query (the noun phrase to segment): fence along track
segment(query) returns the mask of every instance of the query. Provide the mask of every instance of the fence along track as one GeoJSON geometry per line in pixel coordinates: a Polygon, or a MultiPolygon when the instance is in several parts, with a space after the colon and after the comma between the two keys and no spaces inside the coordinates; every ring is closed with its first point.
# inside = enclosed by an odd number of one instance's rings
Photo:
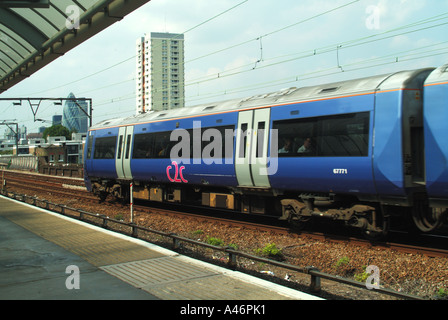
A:
{"type": "MultiPolygon", "coordinates": [[[[321,272],[313,267],[301,267],[288,264],[278,261],[249,254],[238,251],[230,247],[217,246],[182,237],[172,233],[168,233],[139,226],[135,224],[113,219],[106,216],[92,213],[62,205],[51,203],[48,201],[14,193],[9,193],[2,190],[1,194],[7,197],[40,207],[89,223],[97,225],[110,230],[110,223],[121,225],[126,227],[131,231],[127,233],[120,231],[128,235],[142,240],[147,241],[142,235],[142,233],[149,233],[171,239],[172,247],[173,250],[179,250],[182,242],[197,246],[203,247],[228,254],[228,260],[227,267],[233,269],[237,269],[237,258],[240,257],[263,263],[272,265],[300,273],[309,275],[311,277],[310,288],[311,293],[316,294],[321,291],[321,278],[367,290],[367,286],[363,283],[321,272]],[[95,222],[86,218],[89,217],[101,222],[95,222]],[[77,214],[77,216],[69,215],[69,211],[77,214]]],[[[390,289],[380,287],[374,291],[378,293],[396,297],[407,300],[426,300],[421,297],[398,292],[390,289]]]]}

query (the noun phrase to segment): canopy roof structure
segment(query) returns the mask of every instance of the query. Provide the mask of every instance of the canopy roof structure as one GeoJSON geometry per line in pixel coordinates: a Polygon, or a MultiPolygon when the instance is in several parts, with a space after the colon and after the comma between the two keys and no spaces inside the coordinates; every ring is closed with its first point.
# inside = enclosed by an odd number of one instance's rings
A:
{"type": "Polygon", "coordinates": [[[0,0],[0,94],[31,75],[43,67],[78,45],[111,25],[150,0],[4,0],[0,0]]]}

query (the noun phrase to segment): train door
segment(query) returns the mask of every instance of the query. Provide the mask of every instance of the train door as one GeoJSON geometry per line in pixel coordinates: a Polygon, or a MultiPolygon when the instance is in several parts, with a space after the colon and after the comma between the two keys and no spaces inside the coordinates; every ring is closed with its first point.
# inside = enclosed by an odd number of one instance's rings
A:
{"type": "Polygon", "coordinates": [[[133,134],[134,128],[132,125],[127,127],[120,127],[119,130],[117,150],[115,161],[118,179],[132,180],[131,163],[131,153],[133,138],[133,134]]]}
{"type": "Polygon", "coordinates": [[[89,131],[89,134],[87,138],[83,155],[84,159],[83,158],[84,164],[84,174],[87,175],[91,173],[89,172],[93,172],[93,168],[92,154],[94,139],[95,135],[95,131],[89,131]]]}
{"type": "Polygon", "coordinates": [[[244,111],[239,113],[237,138],[236,143],[235,161],[236,173],[239,185],[245,187],[263,187],[268,188],[270,185],[268,174],[267,162],[269,139],[270,108],[254,110],[244,111]]]}

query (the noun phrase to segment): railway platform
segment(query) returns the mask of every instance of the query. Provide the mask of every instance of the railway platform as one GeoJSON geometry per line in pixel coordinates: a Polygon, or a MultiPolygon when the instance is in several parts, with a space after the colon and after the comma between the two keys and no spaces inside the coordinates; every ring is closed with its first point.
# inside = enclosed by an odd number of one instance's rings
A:
{"type": "Polygon", "coordinates": [[[0,300],[9,300],[163,300],[320,300],[320,298],[275,284],[241,273],[198,261],[171,251],[134,238],[119,234],[10,199],[0,196],[0,300]]]}

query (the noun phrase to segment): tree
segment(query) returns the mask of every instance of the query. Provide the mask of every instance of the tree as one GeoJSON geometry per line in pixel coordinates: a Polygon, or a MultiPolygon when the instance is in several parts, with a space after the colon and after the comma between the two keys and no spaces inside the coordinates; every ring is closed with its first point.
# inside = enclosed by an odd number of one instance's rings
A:
{"type": "Polygon", "coordinates": [[[69,140],[71,136],[70,133],[69,129],[59,124],[60,125],[54,125],[50,127],[45,129],[43,133],[43,138],[46,140],[49,135],[51,137],[56,136],[64,136],[69,140]]]}

